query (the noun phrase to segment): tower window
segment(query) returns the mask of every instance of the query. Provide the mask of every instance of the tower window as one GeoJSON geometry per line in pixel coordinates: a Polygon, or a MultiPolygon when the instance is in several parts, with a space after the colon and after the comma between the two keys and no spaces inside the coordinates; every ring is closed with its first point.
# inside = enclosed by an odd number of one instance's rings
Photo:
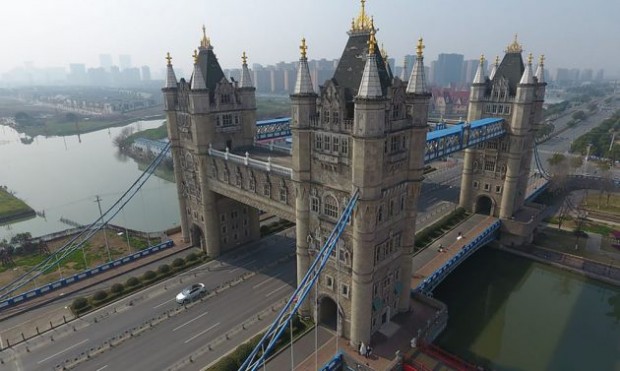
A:
{"type": "Polygon", "coordinates": [[[339,112],[333,112],[333,115],[332,120],[334,124],[339,124],[339,112]]]}
{"type": "Polygon", "coordinates": [[[330,195],[326,195],[324,199],[324,214],[329,217],[333,218],[337,218],[338,216],[338,208],[336,198],[330,195]]]}
{"type": "Polygon", "coordinates": [[[327,151],[331,151],[331,137],[326,135],[324,138],[324,150],[327,151]]]}
{"type": "Polygon", "coordinates": [[[344,297],[348,298],[349,296],[349,286],[346,284],[342,284],[341,287],[341,292],[344,297]]]}
{"type": "Polygon", "coordinates": [[[338,152],[339,150],[339,139],[338,137],[334,137],[333,140],[333,144],[332,148],[334,152],[338,152]]]}
{"type": "Polygon", "coordinates": [[[488,171],[494,171],[495,169],[495,162],[493,161],[485,161],[485,170],[488,171]]]}
{"type": "Polygon", "coordinates": [[[324,122],[328,124],[329,122],[330,124],[330,111],[324,111],[324,122]]]}
{"type": "Polygon", "coordinates": [[[320,150],[322,150],[322,135],[320,134],[315,134],[315,149],[320,150]]]}
{"type": "Polygon", "coordinates": [[[311,196],[311,211],[317,213],[319,212],[319,198],[317,197],[311,196]]]}
{"type": "Polygon", "coordinates": [[[342,141],[341,152],[343,155],[347,155],[349,150],[349,143],[348,138],[342,138],[342,141]]]}

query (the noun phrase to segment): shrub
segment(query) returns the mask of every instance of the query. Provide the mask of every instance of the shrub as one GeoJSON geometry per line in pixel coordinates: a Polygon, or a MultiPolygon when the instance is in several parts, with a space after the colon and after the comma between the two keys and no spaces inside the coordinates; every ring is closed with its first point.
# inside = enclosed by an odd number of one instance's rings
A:
{"type": "Polygon", "coordinates": [[[107,298],[108,295],[106,291],[102,290],[98,291],[93,295],[93,300],[97,301],[101,301],[107,298]]]}
{"type": "Polygon", "coordinates": [[[236,348],[235,352],[231,355],[238,365],[239,368],[250,354],[254,350],[254,346],[248,342],[240,345],[236,348]]]}
{"type": "Polygon", "coordinates": [[[182,267],[185,263],[185,261],[181,258],[177,258],[172,262],[172,266],[175,267],[182,267]]]}
{"type": "Polygon", "coordinates": [[[163,264],[158,267],[158,272],[161,274],[167,274],[169,271],[170,273],[171,267],[167,264],[163,264]]]}
{"type": "Polygon", "coordinates": [[[222,358],[213,368],[213,370],[222,371],[237,371],[240,365],[238,365],[235,359],[234,359],[229,356],[222,358]]]}
{"type": "Polygon", "coordinates": [[[187,255],[185,259],[187,262],[191,262],[196,260],[198,259],[198,255],[195,253],[191,253],[187,255]]]}
{"type": "Polygon", "coordinates": [[[127,278],[126,285],[130,287],[137,286],[140,282],[138,278],[134,277],[127,278]]]}
{"type": "Polygon", "coordinates": [[[86,298],[82,297],[75,298],[71,306],[74,311],[79,311],[87,307],[88,305],[88,301],[86,298]]]}
{"type": "Polygon", "coordinates": [[[111,286],[110,290],[112,293],[119,294],[123,292],[124,290],[124,285],[121,283],[116,283],[111,286]]]}
{"type": "Polygon", "coordinates": [[[142,275],[143,280],[152,280],[157,277],[157,275],[154,271],[148,270],[142,275]]]}

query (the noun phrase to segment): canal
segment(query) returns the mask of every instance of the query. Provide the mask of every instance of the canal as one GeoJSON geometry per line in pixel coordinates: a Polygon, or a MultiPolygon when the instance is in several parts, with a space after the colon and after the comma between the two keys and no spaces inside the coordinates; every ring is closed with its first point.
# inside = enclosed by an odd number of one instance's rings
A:
{"type": "Polygon", "coordinates": [[[436,341],[437,345],[466,360],[496,370],[620,370],[620,288],[589,279],[583,276],[486,247],[467,260],[436,289],[434,296],[448,305],[450,317],[447,328],[436,341]]]}
{"type": "MultiPolygon", "coordinates": [[[[87,226],[99,217],[98,205],[95,201],[97,195],[101,197],[101,207],[105,212],[142,173],[135,161],[119,153],[112,141],[124,128],[112,128],[86,134],[62,137],[35,137],[31,144],[23,144],[19,133],[7,126],[0,126],[0,185],[4,185],[41,215],[34,218],[0,227],[0,238],[9,239],[17,233],[30,232],[35,236],[56,232],[73,227],[60,221],[61,217],[87,226]]],[[[152,175],[145,185],[111,223],[142,231],[158,231],[170,228],[179,224],[179,210],[175,184],[152,175]]],[[[162,124],[162,120],[136,122],[129,125],[136,130],[154,128],[162,124]]]]}

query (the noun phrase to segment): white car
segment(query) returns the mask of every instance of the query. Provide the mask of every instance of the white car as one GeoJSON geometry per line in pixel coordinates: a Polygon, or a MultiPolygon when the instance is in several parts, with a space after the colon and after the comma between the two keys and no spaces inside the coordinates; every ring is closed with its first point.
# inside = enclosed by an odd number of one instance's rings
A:
{"type": "Polygon", "coordinates": [[[204,283],[197,283],[185,288],[176,296],[176,303],[183,304],[194,300],[206,293],[206,289],[204,283]]]}

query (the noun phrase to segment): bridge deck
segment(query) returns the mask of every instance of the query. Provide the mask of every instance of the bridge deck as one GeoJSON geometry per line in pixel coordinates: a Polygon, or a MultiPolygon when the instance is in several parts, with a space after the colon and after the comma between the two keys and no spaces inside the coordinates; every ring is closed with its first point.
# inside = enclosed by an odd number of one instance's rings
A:
{"type": "Polygon", "coordinates": [[[413,258],[413,270],[412,283],[411,288],[417,288],[425,278],[429,277],[439,269],[462,249],[468,241],[482,232],[498,219],[487,215],[474,214],[463,222],[455,229],[449,232],[440,238],[431,246],[422,251],[413,258]],[[462,232],[464,238],[460,240],[456,240],[458,232],[462,232]],[[438,248],[441,243],[445,252],[439,252],[438,248]]]}
{"type": "Polygon", "coordinates": [[[232,153],[241,156],[245,156],[245,153],[248,152],[250,158],[265,162],[267,162],[269,157],[271,158],[271,162],[274,164],[289,168],[293,167],[292,166],[292,157],[291,155],[281,151],[271,151],[267,148],[255,147],[244,147],[233,150],[232,153]]]}

